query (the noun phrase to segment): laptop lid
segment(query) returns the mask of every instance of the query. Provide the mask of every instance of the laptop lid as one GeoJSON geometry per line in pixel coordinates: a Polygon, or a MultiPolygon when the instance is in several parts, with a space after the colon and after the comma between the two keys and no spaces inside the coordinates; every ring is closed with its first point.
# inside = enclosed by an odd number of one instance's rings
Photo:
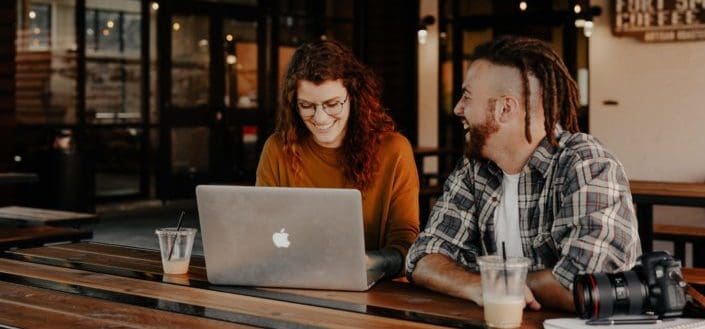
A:
{"type": "MultiPolygon", "coordinates": [[[[196,188],[197,200],[208,280],[214,284],[362,291],[372,286],[367,277],[363,227],[361,196],[359,190],[349,189],[300,188],[201,185],[196,188]]],[[[378,280],[382,274],[374,273],[378,280]]]]}

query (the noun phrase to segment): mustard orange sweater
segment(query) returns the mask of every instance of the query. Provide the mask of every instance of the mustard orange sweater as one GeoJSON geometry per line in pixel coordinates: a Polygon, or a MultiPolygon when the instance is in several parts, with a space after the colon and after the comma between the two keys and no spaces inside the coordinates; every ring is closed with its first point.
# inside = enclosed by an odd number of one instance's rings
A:
{"type": "MultiPolygon", "coordinates": [[[[378,250],[384,248],[393,248],[399,250],[404,257],[419,232],[419,181],[411,147],[407,139],[398,133],[384,133],[381,137],[381,144],[377,156],[379,160],[379,168],[370,186],[362,192],[362,197],[366,250],[378,250]]],[[[303,167],[300,177],[296,177],[293,170],[286,161],[283,151],[283,143],[277,135],[268,137],[261,155],[256,174],[256,186],[314,187],[329,188],[354,188],[352,183],[345,179],[342,167],[343,160],[342,148],[332,149],[319,146],[310,137],[305,139],[300,148],[303,167]]]]}

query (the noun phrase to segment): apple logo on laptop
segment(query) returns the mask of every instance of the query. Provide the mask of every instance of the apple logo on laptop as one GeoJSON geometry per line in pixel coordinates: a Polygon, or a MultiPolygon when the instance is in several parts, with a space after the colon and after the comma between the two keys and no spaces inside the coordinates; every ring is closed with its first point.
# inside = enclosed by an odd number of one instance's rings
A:
{"type": "Polygon", "coordinates": [[[279,232],[275,232],[272,236],[272,238],[274,245],[278,248],[288,248],[290,244],[290,242],[288,239],[289,234],[285,232],[285,228],[282,228],[279,232]]]}

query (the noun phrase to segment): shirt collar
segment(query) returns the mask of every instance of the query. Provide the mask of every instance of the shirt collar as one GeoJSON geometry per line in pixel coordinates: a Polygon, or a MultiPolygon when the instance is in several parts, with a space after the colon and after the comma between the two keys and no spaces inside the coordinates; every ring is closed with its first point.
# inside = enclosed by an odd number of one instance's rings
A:
{"type": "Polygon", "coordinates": [[[535,150],[527,162],[525,169],[535,170],[541,173],[545,177],[551,164],[554,160],[554,156],[559,150],[565,146],[564,142],[561,137],[565,132],[560,125],[556,125],[554,132],[558,146],[552,145],[548,139],[548,136],[544,137],[535,150]]]}
{"type": "MultiPolygon", "coordinates": [[[[554,160],[554,156],[559,150],[565,146],[565,143],[562,139],[563,135],[566,133],[560,125],[555,125],[554,134],[559,145],[557,146],[552,145],[546,136],[541,141],[528,160],[522,172],[536,171],[540,172],[543,177],[546,177],[549,167],[554,160]]],[[[486,166],[487,170],[495,177],[502,177],[502,170],[497,164],[490,160],[484,159],[481,162],[481,166],[486,166]]]]}

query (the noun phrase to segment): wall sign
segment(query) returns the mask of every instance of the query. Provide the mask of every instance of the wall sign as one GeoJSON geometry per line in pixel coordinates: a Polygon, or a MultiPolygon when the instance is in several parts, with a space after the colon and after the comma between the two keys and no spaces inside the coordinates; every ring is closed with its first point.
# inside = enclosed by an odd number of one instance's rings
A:
{"type": "Polygon", "coordinates": [[[705,40],[705,0],[612,0],[613,7],[612,28],[613,34],[619,36],[631,36],[636,37],[646,42],[661,42],[705,40]]]}

